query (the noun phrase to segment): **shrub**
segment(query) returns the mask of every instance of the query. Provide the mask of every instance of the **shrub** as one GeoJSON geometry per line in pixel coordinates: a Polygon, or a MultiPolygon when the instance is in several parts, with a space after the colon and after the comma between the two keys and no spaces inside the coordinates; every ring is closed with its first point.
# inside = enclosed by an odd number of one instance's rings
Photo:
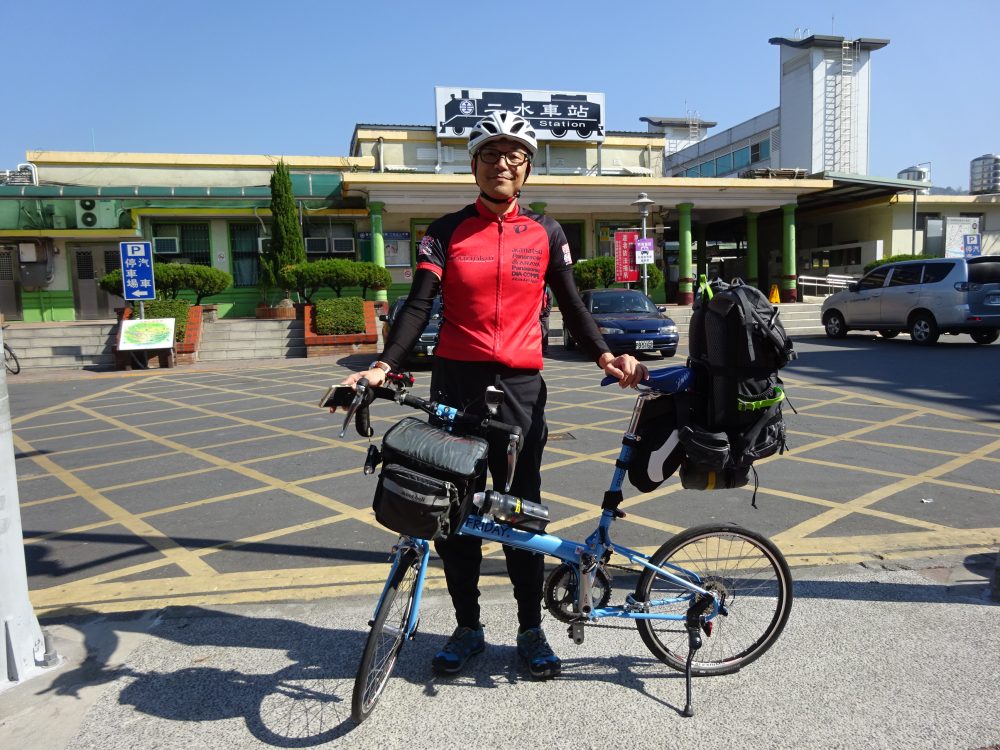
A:
{"type": "Polygon", "coordinates": [[[319,300],[315,306],[315,327],[317,335],[331,335],[361,333],[365,333],[364,304],[363,299],[356,297],[319,300]]]}
{"type": "Polygon", "coordinates": [[[899,254],[875,260],[869,263],[864,268],[862,272],[866,274],[878,266],[888,263],[907,260],[915,260],[938,257],[930,254],[899,254]]]}
{"type": "Polygon", "coordinates": [[[281,272],[281,281],[286,287],[295,291],[304,302],[311,303],[312,297],[318,289],[326,284],[322,265],[323,261],[309,262],[284,267],[281,272]]]}
{"type": "Polygon", "coordinates": [[[143,306],[146,318],[175,318],[175,342],[180,342],[184,340],[188,316],[188,311],[191,305],[187,300],[179,299],[156,299],[145,302],[143,306]]]}
{"type": "MultiPolygon", "coordinates": [[[[178,291],[185,289],[193,291],[196,297],[195,305],[200,305],[203,298],[220,293],[232,285],[233,279],[227,272],[207,266],[169,263],[153,263],[154,280],[158,299],[177,299],[178,291]]],[[[122,296],[123,290],[121,269],[115,269],[101,278],[98,283],[101,289],[110,294],[122,296]]]]}
{"type": "Polygon", "coordinates": [[[578,288],[582,290],[610,287],[615,281],[615,265],[614,258],[609,256],[602,256],[596,258],[578,261],[573,267],[573,275],[578,288]]]}
{"type": "Polygon", "coordinates": [[[387,269],[372,262],[359,262],[355,264],[356,266],[357,278],[356,284],[361,287],[362,298],[366,298],[367,292],[369,288],[376,290],[388,288],[392,282],[392,278],[390,273],[387,269]]]}
{"type": "Polygon", "coordinates": [[[192,290],[196,297],[195,305],[201,305],[203,299],[220,293],[232,285],[233,279],[229,273],[212,267],[200,265],[185,265],[179,267],[183,269],[182,277],[184,282],[182,288],[192,290]]]}
{"type": "Polygon", "coordinates": [[[359,286],[358,262],[342,259],[326,259],[316,262],[316,266],[320,266],[325,285],[334,290],[338,298],[341,296],[342,288],[359,286]]]}

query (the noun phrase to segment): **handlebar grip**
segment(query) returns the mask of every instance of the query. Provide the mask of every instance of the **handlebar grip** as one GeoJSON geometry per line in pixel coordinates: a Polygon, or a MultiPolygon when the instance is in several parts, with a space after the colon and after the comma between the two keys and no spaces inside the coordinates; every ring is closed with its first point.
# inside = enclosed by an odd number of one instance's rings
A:
{"type": "Polygon", "coordinates": [[[370,438],[374,433],[370,423],[370,416],[368,404],[363,403],[355,415],[355,426],[358,433],[361,437],[370,438]]]}

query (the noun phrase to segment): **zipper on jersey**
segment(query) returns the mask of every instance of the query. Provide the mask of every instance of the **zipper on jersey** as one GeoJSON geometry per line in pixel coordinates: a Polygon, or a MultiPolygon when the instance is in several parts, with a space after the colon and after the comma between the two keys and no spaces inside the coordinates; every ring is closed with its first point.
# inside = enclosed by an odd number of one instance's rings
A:
{"type": "Polygon", "coordinates": [[[504,214],[498,214],[498,234],[496,260],[497,266],[496,271],[497,277],[495,304],[495,319],[494,332],[493,355],[495,360],[499,360],[499,355],[501,344],[501,299],[502,293],[501,289],[503,274],[503,252],[504,214]]]}

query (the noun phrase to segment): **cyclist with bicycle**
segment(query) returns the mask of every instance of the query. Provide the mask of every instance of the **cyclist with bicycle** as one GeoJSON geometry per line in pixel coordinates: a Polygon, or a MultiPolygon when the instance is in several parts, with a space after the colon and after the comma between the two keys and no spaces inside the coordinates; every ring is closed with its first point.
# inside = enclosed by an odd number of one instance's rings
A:
{"type": "MultiPolygon", "coordinates": [[[[551,218],[523,209],[517,201],[537,149],[535,132],[524,118],[504,110],[488,114],[471,131],[468,145],[472,171],[480,193],[475,203],[432,222],[419,247],[417,269],[408,299],[386,341],[384,350],[366,371],[352,374],[343,383],[353,385],[364,376],[373,387],[383,384],[387,374],[402,365],[429,318],[434,297],[440,292],[447,314],[440,330],[431,379],[431,398],[469,412],[486,414],[483,391],[493,384],[507,396],[497,416],[501,421],[521,427],[524,441],[510,492],[525,500],[540,502],[542,452],[548,435],[544,415],[547,389],[539,371],[543,368],[540,314],[546,283],[553,289],[566,326],[582,349],[606,374],[617,378],[622,388],[633,387],[648,376],[648,370],[631,355],[613,356],[580,298],[573,279],[569,246],[562,228],[551,218]]],[[[455,535],[434,545],[443,562],[448,589],[455,609],[457,627],[444,647],[432,660],[434,672],[453,675],[461,670],[469,658],[486,648],[480,614],[478,583],[482,558],[480,538],[455,535]]],[[[562,664],[550,647],[540,626],[544,565],[542,555],[503,546],[518,611],[517,652],[536,680],[558,676],[562,664]]],[[[506,443],[491,441],[488,463],[495,486],[506,483],[506,443]]]]}

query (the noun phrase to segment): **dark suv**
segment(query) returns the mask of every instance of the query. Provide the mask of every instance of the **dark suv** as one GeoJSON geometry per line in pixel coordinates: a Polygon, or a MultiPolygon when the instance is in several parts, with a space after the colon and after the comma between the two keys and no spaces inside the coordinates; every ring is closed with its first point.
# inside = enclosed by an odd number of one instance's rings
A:
{"type": "MultiPolygon", "coordinates": [[[[428,359],[432,356],[437,345],[440,326],[442,321],[442,300],[439,296],[434,300],[430,319],[414,346],[409,355],[409,361],[412,363],[428,359]]],[[[383,341],[387,338],[393,324],[406,303],[407,297],[403,295],[394,301],[390,308],[388,313],[379,316],[383,324],[383,341]]]]}
{"type": "Polygon", "coordinates": [[[822,319],[827,335],[832,338],[842,338],[850,329],[877,330],[883,337],[891,338],[906,330],[914,343],[928,345],[936,343],[941,333],[955,334],[968,333],[977,344],[991,344],[1000,336],[1000,256],[983,256],[974,258],[938,258],[896,262],[878,266],[848,288],[827,298],[822,305],[822,319]]]}

